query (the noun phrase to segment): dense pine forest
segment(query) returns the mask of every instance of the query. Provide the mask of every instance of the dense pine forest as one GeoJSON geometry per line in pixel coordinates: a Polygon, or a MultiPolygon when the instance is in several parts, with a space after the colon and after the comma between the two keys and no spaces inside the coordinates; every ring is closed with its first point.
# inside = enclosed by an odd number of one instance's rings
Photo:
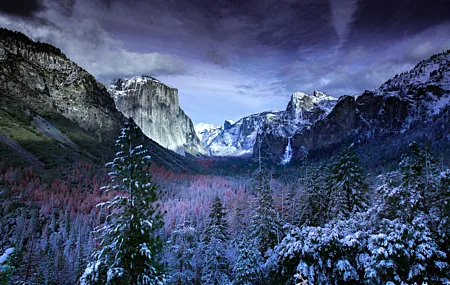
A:
{"type": "Polygon", "coordinates": [[[131,0],[0,0],[0,285],[450,285],[450,32],[450,1],[315,0],[305,1],[279,0],[149,1],[131,0]]]}
{"type": "MultiPolygon", "coordinates": [[[[2,263],[2,283],[29,284],[293,284],[445,284],[449,282],[450,170],[443,168],[424,145],[412,141],[395,170],[377,175],[369,172],[360,165],[354,144],[344,145],[329,162],[314,161],[292,168],[269,167],[256,164],[240,175],[184,174],[170,171],[146,163],[150,157],[142,146],[133,144],[137,133],[129,123],[117,141],[118,152],[113,162],[100,169],[86,162],[80,161],[55,170],[54,175],[46,175],[29,168],[15,167],[3,160],[1,164],[1,248],[15,248],[2,263]],[[279,179],[282,172],[289,172],[290,179],[279,179]]],[[[216,163],[203,161],[203,165],[216,163]]]]}

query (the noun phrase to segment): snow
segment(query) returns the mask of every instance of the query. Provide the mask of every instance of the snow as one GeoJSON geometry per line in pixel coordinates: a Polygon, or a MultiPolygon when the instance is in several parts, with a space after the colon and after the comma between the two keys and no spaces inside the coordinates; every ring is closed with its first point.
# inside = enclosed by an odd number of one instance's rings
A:
{"type": "Polygon", "coordinates": [[[14,252],[15,248],[11,247],[13,248],[8,248],[3,255],[0,256],[0,266],[4,264],[2,263],[5,263],[9,256],[10,255],[14,252]]]}
{"type": "Polygon", "coordinates": [[[444,108],[450,104],[450,94],[445,95],[447,96],[443,96],[432,103],[432,113],[435,115],[439,114],[440,111],[444,108]]]}

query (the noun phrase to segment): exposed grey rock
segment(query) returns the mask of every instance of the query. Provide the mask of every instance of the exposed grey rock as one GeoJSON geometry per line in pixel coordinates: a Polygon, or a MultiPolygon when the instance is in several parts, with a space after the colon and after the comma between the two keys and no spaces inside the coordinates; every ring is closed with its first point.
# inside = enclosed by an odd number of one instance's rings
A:
{"type": "Polygon", "coordinates": [[[58,49],[45,43],[35,43],[24,35],[1,29],[0,34],[0,54],[2,54],[0,66],[0,89],[2,96],[1,104],[8,107],[15,106],[22,109],[26,109],[39,114],[56,112],[77,123],[84,129],[90,132],[95,133],[99,141],[113,139],[118,133],[111,130],[119,130],[123,123],[123,117],[115,107],[114,102],[107,92],[104,86],[97,82],[94,77],[69,59],[58,49]]]}
{"type": "MultiPolygon", "coordinates": [[[[308,151],[320,151],[350,141],[368,142],[409,132],[414,132],[421,128],[434,128],[435,122],[439,121],[441,125],[446,125],[437,117],[450,105],[450,50],[434,56],[417,64],[415,68],[396,76],[373,91],[367,91],[358,96],[342,96],[329,114],[321,118],[308,128],[298,129],[292,139],[293,154],[296,159],[302,159],[305,147],[308,151]]],[[[287,144],[287,137],[282,134],[267,132],[261,135],[261,147],[264,156],[270,158],[273,162],[277,162],[283,154],[287,144]]],[[[306,100],[303,105],[308,106],[306,100]]]]}
{"type": "Polygon", "coordinates": [[[127,117],[132,117],[141,129],[145,135],[154,140],[164,147],[183,155],[187,152],[195,155],[200,154],[205,155],[208,153],[200,140],[196,135],[192,121],[179,106],[178,91],[176,88],[172,88],[149,76],[140,76],[127,79],[120,79],[116,80],[110,85],[108,89],[113,98],[118,109],[127,117]]]}
{"type": "Polygon", "coordinates": [[[223,128],[213,139],[208,141],[206,146],[212,155],[221,156],[229,156],[252,155],[256,140],[259,133],[270,133],[285,138],[289,137],[297,131],[309,126],[329,113],[335,104],[337,99],[322,92],[315,90],[313,96],[302,92],[297,92],[291,95],[291,99],[287,106],[286,111],[271,111],[255,114],[245,117],[234,123],[225,120],[223,128]]]}
{"type": "MultiPolygon", "coordinates": [[[[99,146],[113,154],[114,143],[126,119],[116,108],[114,101],[104,86],[100,83],[90,74],[69,59],[57,48],[48,44],[35,42],[23,34],[0,28],[0,108],[12,114],[20,114],[29,118],[27,119],[17,118],[22,126],[28,119],[31,127],[33,123],[36,131],[58,142],[63,142],[68,146],[67,155],[79,158],[78,151],[86,157],[93,157],[86,147],[87,143],[92,148],[99,146]],[[51,127],[45,131],[39,128],[39,120],[33,122],[33,118],[38,118],[51,127]],[[83,135],[70,141],[66,137],[74,133],[83,135]],[[58,129],[63,125],[64,129],[58,129]]],[[[174,170],[192,171],[192,161],[162,147],[152,140],[146,138],[141,141],[150,151],[153,161],[174,170]]],[[[101,153],[97,161],[108,158],[108,153],[101,153]]]]}

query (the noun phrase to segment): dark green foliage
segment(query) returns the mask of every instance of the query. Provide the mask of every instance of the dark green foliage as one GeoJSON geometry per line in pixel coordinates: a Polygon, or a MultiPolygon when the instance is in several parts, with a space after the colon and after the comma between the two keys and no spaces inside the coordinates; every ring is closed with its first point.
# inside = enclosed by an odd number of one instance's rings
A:
{"type": "Polygon", "coordinates": [[[350,214],[362,211],[367,207],[367,186],[363,174],[363,170],[359,165],[359,161],[354,148],[353,143],[352,145],[343,148],[337,158],[333,161],[329,167],[329,177],[327,178],[327,182],[330,193],[330,218],[342,218],[349,217],[350,214]]]}
{"type": "Polygon", "coordinates": [[[229,283],[230,276],[229,275],[230,272],[229,263],[225,255],[228,238],[228,226],[225,217],[225,210],[219,197],[214,198],[208,223],[205,233],[203,255],[202,284],[220,285],[224,285],[229,283]]]}
{"type": "Polygon", "coordinates": [[[281,229],[278,217],[274,206],[273,191],[270,186],[269,182],[263,172],[259,172],[258,174],[257,199],[257,203],[254,215],[252,221],[252,228],[251,237],[255,240],[261,256],[264,256],[268,250],[274,247],[279,242],[281,234],[281,229]]]}
{"type": "Polygon", "coordinates": [[[127,123],[116,143],[118,151],[113,162],[106,164],[112,168],[110,175],[113,186],[106,187],[107,191],[118,194],[110,200],[97,206],[109,212],[104,225],[95,231],[101,247],[94,255],[95,259],[88,267],[84,275],[81,279],[81,283],[90,284],[104,283],[113,284],[159,284],[164,278],[158,256],[163,246],[157,231],[164,225],[158,201],[159,189],[151,180],[149,155],[142,145],[137,145],[141,134],[137,126],[132,121],[127,123]]]}

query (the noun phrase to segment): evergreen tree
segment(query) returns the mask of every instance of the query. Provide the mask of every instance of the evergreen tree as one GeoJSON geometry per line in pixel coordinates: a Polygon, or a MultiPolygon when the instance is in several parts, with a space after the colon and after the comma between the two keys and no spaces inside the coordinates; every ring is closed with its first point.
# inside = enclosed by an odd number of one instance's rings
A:
{"type": "Polygon", "coordinates": [[[280,224],[275,210],[272,190],[268,182],[264,177],[263,173],[261,171],[258,175],[259,184],[257,191],[258,198],[257,205],[252,221],[252,229],[251,236],[255,241],[262,256],[265,255],[268,249],[272,249],[278,242],[280,238],[280,224]]]}
{"type": "Polygon", "coordinates": [[[196,245],[196,238],[197,234],[196,229],[188,224],[184,223],[182,224],[178,224],[172,232],[170,240],[169,239],[170,250],[173,256],[173,260],[171,264],[171,270],[170,283],[173,284],[182,285],[193,284],[195,276],[195,268],[193,263],[196,245]]]}
{"type": "Polygon", "coordinates": [[[303,220],[306,225],[316,226],[320,226],[324,225],[327,221],[327,215],[329,208],[330,199],[328,189],[325,182],[326,171],[325,167],[316,167],[312,166],[308,168],[308,175],[306,178],[305,186],[307,191],[307,200],[306,198],[307,206],[306,204],[307,209],[303,216],[303,220]]]}
{"type": "Polygon", "coordinates": [[[327,181],[331,196],[330,205],[330,218],[346,218],[352,213],[363,211],[367,206],[367,186],[364,180],[363,171],[359,164],[359,160],[356,154],[353,143],[349,146],[343,148],[338,156],[333,163],[329,166],[329,176],[327,181]]]}
{"type": "Polygon", "coordinates": [[[109,201],[96,205],[101,208],[107,209],[108,213],[104,225],[94,230],[101,249],[94,253],[94,261],[89,264],[80,280],[82,284],[160,284],[164,281],[164,277],[158,255],[162,247],[162,242],[156,232],[163,226],[162,214],[157,203],[159,190],[151,180],[149,155],[142,145],[137,145],[142,134],[134,122],[129,120],[115,144],[118,149],[115,160],[106,165],[112,169],[109,174],[113,186],[105,186],[105,190],[117,195],[109,201]]]}
{"type": "Polygon", "coordinates": [[[225,217],[226,213],[219,197],[216,197],[213,202],[208,224],[205,233],[204,244],[205,242],[203,253],[204,260],[202,270],[202,284],[209,285],[224,285],[229,283],[229,265],[225,254],[227,245],[228,237],[227,228],[228,226],[225,217]]]}
{"type": "Polygon", "coordinates": [[[386,212],[389,218],[400,218],[405,221],[410,222],[420,213],[429,213],[431,209],[435,208],[437,199],[439,199],[439,177],[437,168],[431,155],[427,150],[419,148],[418,144],[414,142],[409,145],[410,151],[410,155],[403,155],[400,165],[400,183],[397,185],[394,181],[387,184],[387,188],[391,191],[383,191],[386,208],[386,212]]]}
{"type": "Polygon", "coordinates": [[[239,254],[238,259],[233,269],[234,277],[233,284],[240,285],[247,285],[258,284],[262,279],[262,272],[261,267],[263,260],[259,251],[253,240],[252,241],[245,233],[238,241],[238,250],[239,254]]]}

